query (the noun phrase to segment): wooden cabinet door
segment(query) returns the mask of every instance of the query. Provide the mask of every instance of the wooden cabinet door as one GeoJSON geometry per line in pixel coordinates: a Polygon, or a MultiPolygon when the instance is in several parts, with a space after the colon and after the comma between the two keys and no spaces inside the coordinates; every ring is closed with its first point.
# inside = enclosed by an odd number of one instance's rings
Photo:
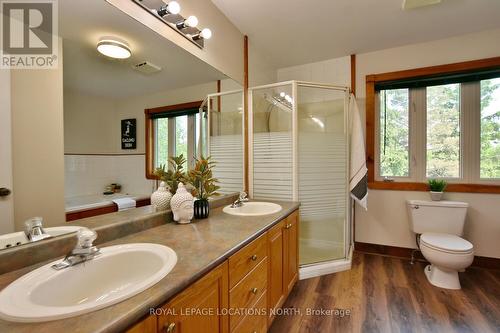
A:
{"type": "Polygon", "coordinates": [[[284,231],[285,221],[284,219],[268,231],[268,261],[269,265],[268,272],[268,305],[270,310],[269,313],[269,325],[274,318],[272,309],[279,308],[283,303],[285,298],[283,285],[284,281],[283,272],[284,266],[284,231]]]}
{"type": "Polygon", "coordinates": [[[163,307],[164,313],[158,317],[158,333],[198,333],[200,332],[227,333],[229,329],[228,322],[228,315],[223,313],[228,306],[228,264],[225,262],[210,272],[185,290],[163,307]]]}
{"type": "Polygon", "coordinates": [[[284,293],[286,297],[293,287],[295,283],[298,279],[298,211],[296,211],[286,218],[285,222],[284,233],[284,277],[284,293]]]}

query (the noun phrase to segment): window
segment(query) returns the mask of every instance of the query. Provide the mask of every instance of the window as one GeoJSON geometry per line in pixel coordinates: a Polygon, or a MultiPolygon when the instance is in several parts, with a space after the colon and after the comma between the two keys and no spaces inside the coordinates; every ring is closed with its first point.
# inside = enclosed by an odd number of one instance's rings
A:
{"type": "Polygon", "coordinates": [[[393,90],[382,90],[380,93],[380,140],[379,144],[380,150],[380,168],[379,172],[382,177],[409,177],[409,89],[395,89],[393,90]]]}
{"type": "Polygon", "coordinates": [[[460,178],[460,84],[450,84],[427,87],[426,90],[426,116],[427,120],[426,129],[427,134],[426,157],[426,175],[430,178],[460,178]]]}
{"type": "Polygon", "coordinates": [[[431,178],[445,178],[449,183],[448,191],[455,191],[500,193],[500,57],[484,60],[367,76],[367,131],[368,171],[369,187],[379,189],[427,190],[426,181],[431,178]]]}
{"type": "Polygon", "coordinates": [[[200,130],[198,130],[200,125],[199,108],[202,103],[201,101],[195,102],[149,109],[145,109],[146,121],[146,176],[151,179],[155,177],[152,174],[154,169],[164,164],[168,166],[168,160],[169,156],[178,156],[182,153],[186,159],[184,167],[186,170],[194,161],[194,157],[197,156],[197,143],[199,142],[200,130]]]}
{"type": "Polygon", "coordinates": [[[500,78],[486,80],[482,80],[480,85],[481,93],[481,135],[480,139],[481,145],[480,170],[480,177],[483,179],[500,179],[500,78]]]}

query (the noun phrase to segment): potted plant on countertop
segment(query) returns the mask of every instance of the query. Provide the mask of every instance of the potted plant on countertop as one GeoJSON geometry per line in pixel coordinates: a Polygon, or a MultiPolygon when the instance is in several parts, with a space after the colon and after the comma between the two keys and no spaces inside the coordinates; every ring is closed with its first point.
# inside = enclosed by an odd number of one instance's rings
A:
{"type": "Polygon", "coordinates": [[[186,174],[183,170],[183,166],[186,161],[182,154],[176,157],[169,157],[168,161],[170,166],[169,170],[165,170],[167,166],[164,164],[154,170],[153,174],[161,181],[158,188],[151,196],[151,204],[158,210],[165,210],[170,208],[170,203],[172,196],[176,193],[179,182],[186,182],[186,174]]]}
{"type": "Polygon", "coordinates": [[[440,201],[442,198],[444,191],[445,187],[446,189],[447,184],[445,180],[435,179],[429,179],[428,182],[431,198],[434,201],[440,201]]]}
{"type": "Polygon", "coordinates": [[[208,200],[211,196],[218,195],[217,190],[221,188],[215,184],[219,181],[213,177],[213,169],[215,166],[215,162],[211,161],[211,157],[204,158],[203,156],[198,159],[195,159],[195,165],[193,169],[188,172],[188,181],[193,187],[193,194],[196,198],[194,205],[194,217],[200,219],[208,217],[209,213],[209,202],[208,200]]]}

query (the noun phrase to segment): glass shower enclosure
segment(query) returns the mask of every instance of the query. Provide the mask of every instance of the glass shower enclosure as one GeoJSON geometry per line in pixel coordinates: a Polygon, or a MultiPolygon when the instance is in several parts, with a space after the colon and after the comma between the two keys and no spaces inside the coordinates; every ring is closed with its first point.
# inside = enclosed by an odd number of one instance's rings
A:
{"type": "Polygon", "coordinates": [[[348,188],[349,166],[348,150],[349,144],[348,117],[349,87],[298,81],[289,81],[279,83],[251,88],[249,90],[249,183],[250,196],[255,199],[289,200],[300,201],[299,259],[301,268],[343,260],[348,257],[351,244],[350,209],[348,188]]]}

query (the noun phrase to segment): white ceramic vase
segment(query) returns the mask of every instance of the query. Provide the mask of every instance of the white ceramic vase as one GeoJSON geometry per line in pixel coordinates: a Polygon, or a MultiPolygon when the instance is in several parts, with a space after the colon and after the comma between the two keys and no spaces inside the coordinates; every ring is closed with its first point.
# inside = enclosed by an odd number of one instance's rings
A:
{"type": "Polygon", "coordinates": [[[158,211],[162,211],[166,210],[170,208],[170,202],[172,198],[172,195],[168,189],[165,182],[161,181],[160,185],[156,191],[151,195],[151,205],[158,211]]]}
{"type": "Polygon", "coordinates": [[[444,192],[440,192],[430,191],[430,193],[432,201],[438,201],[442,200],[442,197],[444,192]]]}
{"type": "Polygon", "coordinates": [[[171,207],[173,214],[174,220],[181,224],[185,224],[190,223],[193,217],[194,213],[193,205],[194,199],[192,195],[186,189],[183,183],[179,183],[176,193],[171,200],[171,207]]]}

